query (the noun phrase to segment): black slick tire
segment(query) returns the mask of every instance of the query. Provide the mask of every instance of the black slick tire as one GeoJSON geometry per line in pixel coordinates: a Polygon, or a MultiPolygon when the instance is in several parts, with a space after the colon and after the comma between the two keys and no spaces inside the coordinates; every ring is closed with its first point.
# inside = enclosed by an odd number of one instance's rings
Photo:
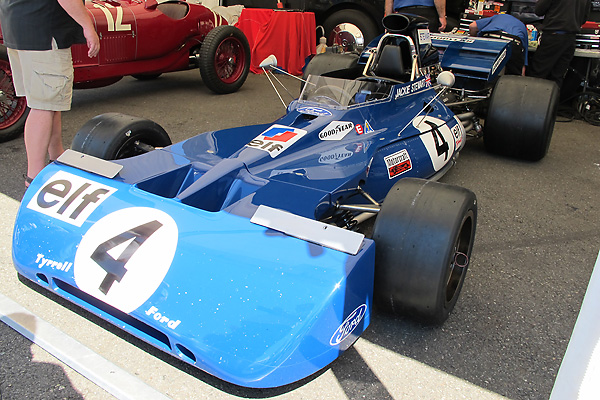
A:
{"type": "Polygon", "coordinates": [[[497,82],[490,98],[487,116],[485,120],[483,140],[486,150],[494,154],[532,161],[537,161],[543,158],[547,154],[553,133],[560,93],[558,86],[552,81],[537,78],[511,75],[504,75],[497,82]]]}
{"type": "Polygon", "coordinates": [[[144,153],[153,148],[169,146],[172,142],[165,130],[158,123],[145,119],[118,113],[105,113],[97,116],[87,121],[76,134],[71,145],[71,149],[90,155],[107,160],[123,159],[144,153]]]}
{"type": "Polygon", "coordinates": [[[457,302],[469,264],[474,240],[477,215],[477,202],[475,196],[469,189],[420,179],[406,178],[400,180],[391,188],[375,221],[373,237],[376,247],[374,299],[377,305],[396,314],[407,316],[426,323],[441,324],[446,320],[457,302]]]}

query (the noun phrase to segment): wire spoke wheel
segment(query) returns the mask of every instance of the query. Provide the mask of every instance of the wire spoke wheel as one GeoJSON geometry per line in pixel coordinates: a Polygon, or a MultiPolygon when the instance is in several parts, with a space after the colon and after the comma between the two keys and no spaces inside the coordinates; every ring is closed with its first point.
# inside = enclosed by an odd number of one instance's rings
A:
{"type": "Polygon", "coordinates": [[[0,55],[0,142],[11,140],[20,134],[23,130],[26,118],[29,112],[25,97],[17,97],[13,83],[12,74],[6,53],[0,55]]]}
{"type": "Polygon", "coordinates": [[[204,41],[200,50],[199,67],[202,78],[207,87],[216,93],[221,94],[232,93],[238,90],[242,86],[246,79],[249,72],[250,64],[250,51],[248,42],[242,31],[233,26],[223,25],[215,28],[211,30],[204,41]]]}
{"type": "Polygon", "coordinates": [[[215,57],[215,69],[222,82],[230,84],[236,81],[242,75],[244,67],[244,51],[241,43],[236,37],[230,37],[221,43],[218,48],[215,57]]]}

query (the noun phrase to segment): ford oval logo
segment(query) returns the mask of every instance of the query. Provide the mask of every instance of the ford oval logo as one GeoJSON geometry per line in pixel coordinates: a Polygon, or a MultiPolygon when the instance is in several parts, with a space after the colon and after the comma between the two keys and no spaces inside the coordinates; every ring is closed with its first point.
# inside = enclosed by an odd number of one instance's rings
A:
{"type": "Polygon", "coordinates": [[[328,110],[323,108],[310,106],[306,106],[302,107],[296,108],[299,113],[311,115],[316,116],[330,116],[333,114],[328,110]]]}
{"type": "Polygon", "coordinates": [[[363,318],[366,312],[367,307],[366,304],[362,304],[353,311],[338,328],[333,335],[330,340],[330,345],[334,346],[338,345],[348,337],[355,329],[359,324],[363,318]]]}

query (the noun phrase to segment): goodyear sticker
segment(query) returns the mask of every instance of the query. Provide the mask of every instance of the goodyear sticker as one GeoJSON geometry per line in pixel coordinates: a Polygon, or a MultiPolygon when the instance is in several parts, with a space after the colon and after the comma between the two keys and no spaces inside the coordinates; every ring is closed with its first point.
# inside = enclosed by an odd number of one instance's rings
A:
{"type": "Polygon", "coordinates": [[[319,138],[322,140],[340,140],[344,138],[348,133],[352,131],[355,127],[353,122],[333,121],[326,126],[319,134],[319,138]]]}

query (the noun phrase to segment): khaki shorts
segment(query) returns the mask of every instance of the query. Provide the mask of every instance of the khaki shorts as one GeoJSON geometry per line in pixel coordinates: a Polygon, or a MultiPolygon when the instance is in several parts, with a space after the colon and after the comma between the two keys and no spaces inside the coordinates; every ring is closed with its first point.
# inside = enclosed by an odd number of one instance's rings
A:
{"type": "Polygon", "coordinates": [[[73,84],[73,70],[71,49],[60,49],[44,51],[30,51],[7,49],[12,72],[14,85],[17,96],[25,96],[29,107],[33,109],[56,111],[69,111],[71,107],[73,84]]]}

